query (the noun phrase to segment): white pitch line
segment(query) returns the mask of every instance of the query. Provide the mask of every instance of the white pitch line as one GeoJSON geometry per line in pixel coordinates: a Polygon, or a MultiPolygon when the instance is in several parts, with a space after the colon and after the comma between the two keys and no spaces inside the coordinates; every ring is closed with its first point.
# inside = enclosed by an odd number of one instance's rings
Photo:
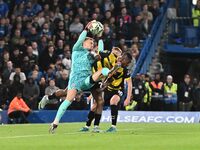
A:
{"type": "MultiPolygon", "coordinates": [[[[23,138],[36,137],[51,136],[53,135],[51,134],[39,134],[37,135],[26,135],[12,136],[0,137],[0,139],[12,139],[23,138]]],[[[93,133],[91,132],[80,132],[76,131],[78,132],[74,132],[62,133],[65,135],[71,135],[82,134],[93,133]]],[[[116,131],[137,131],[139,129],[144,129],[142,128],[139,128],[135,129],[121,129],[116,131]]],[[[61,135],[63,134],[59,134],[57,135],[61,135]]],[[[106,132],[101,132],[104,133],[106,132]]],[[[55,134],[56,136],[56,133],[55,134]]]]}
{"type": "Polygon", "coordinates": [[[38,137],[47,136],[50,134],[40,134],[38,135],[28,135],[14,136],[0,137],[0,139],[10,139],[23,138],[34,137],[38,137]]]}

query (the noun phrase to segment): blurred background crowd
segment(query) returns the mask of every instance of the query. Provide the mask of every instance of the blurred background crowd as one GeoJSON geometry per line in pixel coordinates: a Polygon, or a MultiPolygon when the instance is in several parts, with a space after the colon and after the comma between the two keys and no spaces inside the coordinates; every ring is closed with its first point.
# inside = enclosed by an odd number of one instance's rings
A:
{"type": "MultiPolygon", "coordinates": [[[[145,40],[149,35],[152,26],[156,18],[162,11],[163,5],[165,5],[165,0],[75,0],[0,0],[0,108],[6,110],[12,100],[20,91],[24,100],[31,109],[36,110],[38,103],[45,94],[50,95],[59,88],[63,89],[67,87],[71,64],[71,51],[73,45],[86,24],[90,21],[95,19],[101,22],[104,26],[104,32],[102,37],[106,50],[110,50],[114,46],[120,47],[124,52],[129,51],[132,55],[134,59],[129,67],[130,71],[134,71],[134,65],[137,60],[145,40]]],[[[179,93],[181,88],[176,87],[171,91],[171,83],[167,95],[166,91],[167,87],[166,85],[168,81],[163,78],[162,83],[157,87],[153,82],[157,82],[157,76],[153,77],[148,75],[139,74],[133,81],[133,103],[128,107],[123,109],[130,110],[169,110],[169,108],[165,107],[165,101],[171,105],[170,110],[187,110],[195,109],[192,103],[195,103],[190,93],[194,87],[200,86],[192,86],[191,81],[189,81],[187,90],[180,91],[189,99],[182,101],[191,102],[187,108],[180,104],[180,108],[177,102],[177,90],[179,93]],[[169,101],[166,100],[172,97],[169,101]]],[[[85,95],[82,93],[77,96],[78,102],[74,102],[71,109],[87,109],[88,107],[85,95]]],[[[167,79],[173,80],[171,74],[167,79]]]]}

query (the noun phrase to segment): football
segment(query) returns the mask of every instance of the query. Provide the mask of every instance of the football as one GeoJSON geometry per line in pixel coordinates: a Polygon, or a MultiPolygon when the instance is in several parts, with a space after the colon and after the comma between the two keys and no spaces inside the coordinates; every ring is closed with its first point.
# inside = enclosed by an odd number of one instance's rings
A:
{"type": "Polygon", "coordinates": [[[100,36],[98,37],[102,36],[104,29],[104,27],[101,22],[94,20],[92,22],[92,27],[89,29],[91,33],[95,36],[100,36]]]}

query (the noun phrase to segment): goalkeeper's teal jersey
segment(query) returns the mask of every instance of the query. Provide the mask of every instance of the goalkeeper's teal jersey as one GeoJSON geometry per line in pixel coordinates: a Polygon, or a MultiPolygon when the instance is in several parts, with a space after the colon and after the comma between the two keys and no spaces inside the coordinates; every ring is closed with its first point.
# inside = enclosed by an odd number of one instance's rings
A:
{"type": "Polygon", "coordinates": [[[80,35],[78,39],[78,40],[73,47],[72,52],[72,64],[71,71],[69,79],[68,89],[74,89],[81,90],[85,90],[90,88],[90,84],[88,87],[85,85],[85,81],[87,77],[89,77],[92,73],[92,65],[94,62],[94,58],[93,58],[88,50],[83,48],[83,43],[86,37],[87,33],[88,32],[84,30],[80,35]]]}

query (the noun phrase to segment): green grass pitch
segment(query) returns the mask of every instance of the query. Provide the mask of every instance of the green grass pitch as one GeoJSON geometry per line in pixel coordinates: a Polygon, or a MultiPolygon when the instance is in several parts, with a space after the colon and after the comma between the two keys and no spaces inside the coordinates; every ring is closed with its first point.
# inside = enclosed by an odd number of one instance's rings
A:
{"type": "MultiPolygon", "coordinates": [[[[114,133],[91,133],[93,132],[82,133],[78,132],[81,127],[84,126],[84,123],[61,123],[54,135],[48,133],[49,124],[38,124],[16,125],[4,125],[0,126],[0,150],[200,150],[200,124],[156,124],[122,123],[118,123],[118,132],[114,133]]],[[[103,123],[102,122],[101,127],[102,130],[106,130],[111,124],[103,123]]]]}

